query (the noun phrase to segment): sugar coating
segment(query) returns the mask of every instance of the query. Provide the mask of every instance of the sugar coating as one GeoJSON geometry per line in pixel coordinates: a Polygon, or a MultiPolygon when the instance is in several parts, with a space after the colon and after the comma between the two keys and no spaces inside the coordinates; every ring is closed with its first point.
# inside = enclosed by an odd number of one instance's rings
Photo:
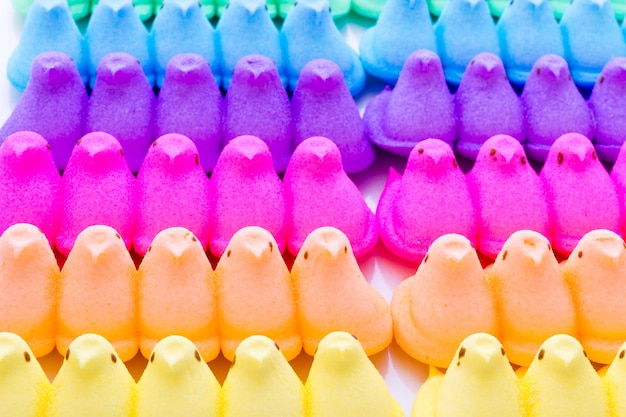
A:
{"type": "Polygon", "coordinates": [[[458,234],[446,234],[436,239],[415,274],[402,282],[394,292],[391,304],[394,327],[394,338],[401,348],[411,356],[424,363],[444,368],[449,365],[460,342],[473,333],[484,332],[496,335],[498,331],[493,293],[488,286],[478,255],[468,239],[458,234]]]}
{"type": "Polygon", "coordinates": [[[619,233],[621,224],[620,209],[617,192],[606,170],[598,159],[592,144],[587,138],[579,134],[572,133],[561,136],[553,145],[540,175],[548,197],[548,211],[551,223],[550,238],[555,250],[568,256],[581,238],[589,231],[604,228],[619,233]]]}
{"type": "Polygon", "coordinates": [[[53,162],[50,147],[39,134],[32,132],[17,132],[7,138],[0,148],[0,210],[2,214],[0,222],[0,232],[4,232],[13,225],[19,223],[29,223],[39,228],[45,235],[52,247],[57,234],[61,215],[60,206],[60,184],[61,178],[53,162]]]}
{"type": "Polygon", "coordinates": [[[225,255],[220,258],[215,271],[215,278],[219,308],[219,329],[221,349],[224,356],[229,360],[234,360],[237,347],[247,337],[260,334],[269,337],[279,346],[282,353],[288,361],[294,359],[301,351],[302,343],[298,328],[296,312],[296,303],[289,271],[279,251],[276,241],[268,231],[256,226],[249,226],[241,229],[234,234],[226,249],[225,255]]]}
{"type": "Polygon", "coordinates": [[[307,140],[297,147],[286,170],[284,181],[289,227],[288,250],[293,254],[299,253],[307,236],[316,229],[323,226],[333,226],[347,235],[357,258],[371,251],[378,240],[378,231],[374,214],[367,205],[359,190],[343,169],[339,150],[334,143],[324,137],[315,137],[307,140]]]}
{"type": "Polygon", "coordinates": [[[23,27],[19,43],[10,56],[7,66],[7,75],[9,80],[16,88],[23,90],[27,87],[31,74],[31,68],[35,59],[39,54],[50,51],[62,52],[72,58],[85,82],[87,77],[84,61],[84,54],[82,46],[83,38],[72,16],[66,0],[35,0],[30,8],[23,27]]]}
{"type": "Polygon", "coordinates": [[[528,158],[542,162],[546,160],[550,148],[557,138],[566,133],[575,132],[593,138],[593,126],[589,109],[585,101],[573,81],[566,62],[563,58],[555,55],[546,55],[537,60],[533,66],[521,96],[521,100],[524,112],[526,140],[525,147],[528,158]]]}
{"type": "Polygon", "coordinates": [[[387,88],[368,102],[363,118],[366,135],[371,142],[382,148],[407,158],[417,142],[430,138],[437,138],[446,142],[451,146],[456,139],[456,117],[454,113],[454,102],[446,84],[441,63],[436,53],[428,50],[417,50],[410,55],[405,64],[394,90],[387,88]]]}
{"type": "Polygon", "coordinates": [[[93,225],[107,225],[117,230],[122,237],[126,247],[130,248],[134,237],[136,221],[135,179],[125,163],[123,151],[118,141],[111,135],[101,132],[87,134],[76,146],[61,180],[61,219],[59,232],[56,238],[56,247],[62,254],[67,255],[73,247],[78,235],[87,227],[93,225]]]}
{"type": "Polygon", "coordinates": [[[488,257],[495,258],[501,250],[506,240],[514,231],[526,229],[535,231],[545,236],[549,235],[549,222],[547,196],[540,178],[528,162],[522,146],[518,140],[506,135],[496,135],[485,142],[477,156],[475,165],[467,175],[468,186],[473,200],[477,218],[477,249],[488,257]]]}
{"type": "Polygon", "coordinates": [[[339,67],[350,93],[354,95],[361,91],[365,84],[365,73],[358,55],[348,45],[343,38],[332,18],[329,4],[327,0],[298,0],[291,9],[284,22],[280,33],[281,39],[281,46],[286,58],[286,71],[289,86],[292,91],[296,88],[296,84],[305,66],[309,62],[316,59],[324,59],[332,61],[339,67]]]}
{"type": "Polygon", "coordinates": [[[595,132],[594,145],[600,159],[607,162],[615,162],[625,139],[622,134],[626,126],[626,89],[624,82],[626,78],[626,58],[618,57],[610,60],[604,67],[592,91],[588,104],[592,114],[595,125],[595,132]]]}
{"type": "Polygon", "coordinates": [[[137,319],[139,335],[139,347],[144,357],[149,358],[158,341],[169,335],[176,334],[188,338],[195,344],[202,357],[209,361],[215,358],[219,353],[218,312],[214,274],[203,247],[195,235],[187,229],[180,227],[172,227],[164,230],[156,235],[149,250],[140,265],[137,277],[137,319]]]}
{"type": "Polygon", "coordinates": [[[210,219],[212,214],[209,202],[209,181],[199,162],[199,155],[193,142],[185,136],[176,134],[169,134],[161,137],[152,144],[137,177],[136,188],[137,210],[137,223],[133,246],[139,255],[144,255],[157,234],[168,227],[184,227],[195,235],[204,249],[208,247],[210,219]]]}
{"type": "Polygon", "coordinates": [[[475,55],[485,52],[489,52],[496,55],[500,55],[500,48],[494,22],[490,14],[489,8],[486,0],[450,0],[446,4],[434,27],[439,55],[443,64],[446,80],[453,85],[458,85],[467,66],[475,55]]]}
{"type": "Polygon", "coordinates": [[[554,15],[550,0],[514,0],[503,12],[496,26],[500,44],[502,60],[506,69],[509,81],[515,85],[524,86],[534,63],[543,55],[552,54],[561,56],[565,54],[561,32],[554,15]]]}
{"type": "Polygon", "coordinates": [[[455,108],[458,124],[458,140],[455,146],[456,151],[463,157],[474,160],[484,142],[491,137],[497,134],[504,134],[514,137],[520,142],[524,142],[524,122],[521,104],[517,95],[511,86],[506,76],[502,62],[499,57],[490,53],[482,53],[475,56],[468,65],[455,96],[455,108]]]}
{"type": "Polygon", "coordinates": [[[340,68],[331,61],[319,59],[307,63],[302,72],[292,98],[292,114],[295,131],[295,147],[310,137],[321,136],[328,138],[336,144],[341,153],[344,168],[349,174],[364,170],[372,164],[375,158],[374,150],[365,135],[364,126],[355,101],[351,96],[345,83],[340,68]]]}
{"type": "Polygon", "coordinates": [[[200,163],[205,172],[212,171],[219,156],[221,144],[223,108],[224,106],[222,96],[211,69],[208,64],[201,56],[193,54],[180,54],[172,58],[168,64],[163,84],[157,98],[154,122],[154,136],[158,137],[171,133],[178,133],[189,137],[194,143],[200,156],[200,163]]]}
{"type": "Polygon", "coordinates": [[[289,98],[281,82],[277,67],[271,59],[261,55],[249,55],[240,59],[236,65],[232,77],[232,82],[225,96],[224,144],[241,135],[251,135],[261,138],[267,145],[272,155],[274,166],[277,172],[281,173],[285,171],[293,150],[293,139],[294,129],[289,98]]]}
{"type": "Polygon", "coordinates": [[[387,83],[395,84],[399,77],[402,69],[412,53],[417,50],[424,49],[436,52],[436,42],[433,27],[426,0],[388,0],[385,5],[375,25],[367,30],[363,35],[360,42],[360,56],[366,71],[387,83]]]}
{"type": "Polygon", "coordinates": [[[7,136],[20,131],[34,131],[43,136],[50,145],[55,164],[60,171],[64,169],[75,144],[83,134],[88,100],[87,94],[75,64],[69,56],[58,52],[46,52],[37,56],[33,62],[32,71],[32,77],[24,93],[6,122],[0,130],[0,138],[4,140],[7,136]]]}
{"type": "Polygon", "coordinates": [[[287,216],[284,187],[274,168],[271,154],[267,146],[261,139],[251,136],[242,136],[229,142],[221,153],[210,182],[210,198],[212,208],[210,246],[211,252],[218,256],[222,256],[232,236],[241,228],[254,225],[262,227],[270,232],[276,240],[280,252],[284,251],[287,238],[287,216]]]}
{"type": "Polygon", "coordinates": [[[123,147],[127,163],[132,172],[138,172],[149,147],[153,140],[153,123],[156,99],[149,83],[142,71],[139,62],[133,57],[125,53],[114,53],[104,57],[98,67],[97,79],[89,100],[88,110],[85,128],[85,132],[108,132],[117,138],[123,147]]]}
{"type": "Polygon", "coordinates": [[[623,145],[618,155],[617,159],[610,172],[610,177],[614,185],[618,197],[621,220],[619,234],[623,234],[626,229],[626,149],[623,145]]]}
{"type": "Polygon", "coordinates": [[[465,176],[458,166],[452,150],[445,142],[435,139],[428,139],[417,144],[410,155],[403,175],[398,174],[395,170],[390,169],[390,175],[380,198],[376,215],[382,241],[389,250],[402,258],[415,262],[420,262],[436,238],[446,233],[458,233],[468,238],[471,243],[475,245],[476,233],[476,219],[465,176]],[[445,193],[440,192],[445,189],[445,193]]]}
{"type": "Polygon", "coordinates": [[[215,31],[203,13],[200,3],[196,0],[165,0],[152,25],[150,36],[150,41],[154,51],[154,72],[156,76],[156,86],[161,87],[164,79],[168,62],[176,55],[180,53],[194,53],[201,56],[214,68],[218,67],[215,31]]]}
{"type": "Polygon", "coordinates": [[[311,356],[315,353],[321,340],[330,332],[339,330],[348,332],[357,337],[367,355],[372,355],[383,350],[391,343],[393,330],[390,308],[383,296],[366,281],[360,269],[346,235],[334,227],[320,227],[308,235],[294,262],[291,273],[295,293],[299,327],[303,342],[304,351],[311,356]]]}
{"type": "Polygon", "coordinates": [[[283,85],[287,83],[279,33],[268,12],[266,2],[262,0],[232,0],[216,25],[217,40],[221,51],[219,65],[220,72],[222,76],[222,84],[225,89],[229,88],[233,72],[238,61],[248,55],[262,55],[273,61],[277,68],[283,85]]]}
{"type": "Polygon", "coordinates": [[[615,354],[613,360],[610,365],[606,368],[606,372],[603,377],[603,381],[605,385],[608,399],[609,408],[611,415],[622,415],[626,410],[626,401],[624,401],[624,394],[626,394],[626,370],[624,366],[626,362],[624,359],[626,356],[626,343],[624,343],[615,354]]]}
{"type": "Polygon", "coordinates": [[[626,56],[626,45],[611,4],[610,0],[573,0],[564,13],[560,23],[565,51],[565,58],[569,65],[575,83],[584,88],[592,88],[605,64],[611,59],[617,56],[626,56]]]}

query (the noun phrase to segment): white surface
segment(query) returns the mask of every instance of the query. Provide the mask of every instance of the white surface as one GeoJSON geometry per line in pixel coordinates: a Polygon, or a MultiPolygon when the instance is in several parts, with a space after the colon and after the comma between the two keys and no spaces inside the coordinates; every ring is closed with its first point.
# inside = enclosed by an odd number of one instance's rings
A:
{"type": "MultiPolygon", "coordinates": [[[[394,342],[389,348],[371,359],[384,377],[391,392],[400,403],[408,417],[417,390],[427,375],[428,368],[405,354],[394,342]]],[[[6,69],[8,58],[18,41],[21,33],[24,19],[14,11],[8,0],[1,0],[0,5],[0,80],[0,124],[4,123],[17,103],[20,93],[8,83],[6,69]]],[[[379,241],[374,253],[359,261],[367,279],[389,301],[395,288],[401,280],[415,272],[417,265],[404,263],[389,253],[379,241]]],[[[402,171],[406,162],[399,158],[379,152],[379,157],[374,165],[365,172],[353,176],[354,181],[362,191],[369,206],[374,210],[387,177],[390,165],[402,171]]],[[[337,22],[350,45],[356,50],[365,26],[371,25],[373,21],[351,15],[337,22]]],[[[54,377],[63,359],[56,352],[40,359],[49,376],[54,377]]],[[[370,78],[366,91],[358,97],[359,106],[362,112],[365,103],[384,86],[380,83],[370,78]]],[[[291,363],[302,379],[305,380],[312,359],[302,354],[291,363]]],[[[228,362],[222,356],[209,364],[220,381],[223,381],[229,366],[228,362]]],[[[139,355],[127,365],[137,379],[147,362],[139,355]]]]}

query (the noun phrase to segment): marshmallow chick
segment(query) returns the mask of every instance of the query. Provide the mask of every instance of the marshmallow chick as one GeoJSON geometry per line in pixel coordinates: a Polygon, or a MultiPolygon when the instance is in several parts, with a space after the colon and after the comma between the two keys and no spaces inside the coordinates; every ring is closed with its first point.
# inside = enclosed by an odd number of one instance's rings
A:
{"type": "Polygon", "coordinates": [[[135,382],[112,345],[100,335],[87,333],[76,338],[67,349],[64,361],[52,384],[52,390],[53,398],[50,417],[76,417],[88,415],[92,417],[124,417],[133,415],[133,405],[136,395],[136,386],[135,382]]]}
{"type": "Polygon", "coordinates": [[[540,233],[545,236],[549,236],[549,221],[547,201],[542,181],[528,162],[522,146],[518,140],[506,135],[496,135],[486,141],[479,151],[475,164],[466,177],[476,211],[477,223],[477,248],[479,252],[495,259],[508,237],[517,230],[529,229],[540,233]]]}
{"type": "Polygon", "coordinates": [[[618,155],[617,159],[610,172],[610,177],[613,182],[618,198],[621,218],[620,229],[621,235],[624,235],[624,231],[626,231],[626,146],[622,146],[618,155]]]}
{"type": "Polygon", "coordinates": [[[524,139],[524,122],[521,104],[517,95],[511,86],[506,76],[503,64],[498,56],[488,53],[482,53],[475,56],[468,65],[455,96],[455,107],[458,124],[458,140],[455,146],[456,151],[462,156],[468,159],[475,160],[483,143],[491,137],[497,134],[506,134],[515,138],[522,143],[524,139]]]}
{"type": "Polygon", "coordinates": [[[122,145],[129,168],[134,173],[138,171],[153,139],[153,125],[154,109],[156,100],[152,89],[135,58],[125,53],[108,54],[101,60],[98,66],[97,79],[89,100],[87,118],[85,128],[85,132],[106,132],[116,137],[122,145]]]}
{"type": "Polygon", "coordinates": [[[266,144],[259,138],[252,136],[242,136],[229,142],[223,150],[217,163],[210,182],[210,203],[213,210],[210,241],[211,252],[218,256],[222,256],[231,238],[237,231],[246,226],[257,225],[269,231],[277,242],[278,252],[284,252],[287,238],[287,217],[284,187],[274,168],[271,154],[266,144]]]}
{"type": "Polygon", "coordinates": [[[133,247],[143,257],[154,238],[159,232],[169,227],[181,226],[190,230],[200,241],[202,247],[207,249],[209,237],[209,221],[211,214],[209,202],[209,181],[199,162],[199,155],[193,142],[185,136],[177,134],[168,134],[153,142],[137,177],[137,227],[133,247]]]}
{"type": "Polygon", "coordinates": [[[626,293],[626,245],[620,236],[613,232],[601,229],[592,231],[584,235],[562,267],[564,276],[570,287],[576,309],[577,317],[578,338],[588,354],[591,361],[606,364],[610,363],[626,337],[626,327],[622,319],[626,313],[626,307],[622,302],[622,294],[626,293]]]}
{"type": "MultiPolygon", "coordinates": [[[[73,339],[82,334],[92,332],[102,335],[113,344],[122,360],[129,360],[136,354],[138,347],[136,300],[136,272],[134,263],[125,247],[119,234],[109,226],[91,226],[81,232],[61,271],[61,281],[58,291],[57,332],[57,350],[62,354],[67,354],[68,348],[73,339]]],[[[65,416],[70,414],[60,413],[65,416]]]]}
{"type": "Polygon", "coordinates": [[[305,66],[312,60],[321,59],[329,60],[335,63],[342,74],[348,89],[353,96],[359,93],[365,86],[365,72],[358,56],[345,41],[334,22],[331,14],[331,10],[328,0],[298,0],[290,10],[284,22],[280,33],[282,49],[286,58],[286,72],[290,89],[294,91],[298,80],[305,66]]]}
{"type": "Polygon", "coordinates": [[[221,416],[226,417],[245,417],[254,415],[258,417],[289,416],[297,417],[305,415],[304,406],[305,400],[304,389],[302,383],[281,352],[279,346],[266,336],[256,335],[247,338],[240,343],[236,351],[232,366],[226,377],[220,394],[221,416]]]}
{"type": "Polygon", "coordinates": [[[603,381],[606,388],[610,413],[611,416],[622,416],[626,414],[626,370],[625,366],[626,362],[624,359],[626,356],[626,343],[624,343],[615,354],[614,358],[603,377],[603,381]]]}
{"type": "Polygon", "coordinates": [[[609,417],[607,395],[602,381],[587,358],[585,352],[580,344],[576,339],[569,335],[557,334],[546,340],[541,346],[525,374],[520,381],[522,401],[528,408],[528,415],[543,416],[564,416],[581,417],[586,416],[609,417]]]}
{"type": "Polygon", "coordinates": [[[243,135],[252,135],[262,139],[267,145],[271,153],[276,171],[281,173],[285,171],[293,150],[293,127],[290,100],[281,82],[277,67],[271,59],[261,55],[248,55],[239,60],[234,69],[231,83],[225,98],[224,143],[243,135]]]}
{"type": "Polygon", "coordinates": [[[407,158],[417,142],[430,138],[438,138],[452,146],[456,138],[456,117],[454,113],[454,101],[446,84],[440,59],[436,53],[428,50],[417,50],[408,57],[393,90],[386,88],[368,103],[363,118],[366,135],[371,142],[384,149],[407,158]]]}
{"type": "Polygon", "coordinates": [[[436,238],[447,233],[457,233],[466,237],[474,245],[476,237],[476,219],[465,176],[458,166],[452,150],[448,144],[436,139],[427,139],[417,144],[411,152],[403,176],[392,169],[378,204],[376,215],[382,241],[391,252],[405,259],[415,262],[421,261],[429,247],[436,238]]]}
{"type": "Polygon", "coordinates": [[[129,170],[124,159],[124,152],[119,143],[113,136],[103,132],[96,132],[84,136],[76,145],[61,181],[61,219],[59,232],[56,238],[56,247],[64,256],[70,252],[79,233],[89,226],[98,224],[110,226],[119,232],[127,248],[130,248],[134,235],[136,216],[135,189],[135,179],[129,170]]]}
{"type": "Polygon", "coordinates": [[[285,173],[284,181],[288,218],[288,250],[293,254],[298,254],[307,236],[317,228],[325,226],[333,226],[345,233],[352,245],[356,257],[360,257],[372,250],[378,240],[378,230],[374,215],[367,205],[360,191],[343,169],[340,152],[333,142],[323,137],[314,137],[306,140],[296,148],[285,173]]]}
{"type": "Polygon", "coordinates": [[[472,333],[484,332],[496,335],[498,332],[493,292],[489,287],[476,252],[472,247],[468,239],[460,235],[448,234],[440,237],[434,241],[416,274],[401,282],[394,292],[391,303],[395,339],[399,346],[412,357],[424,363],[443,368],[449,365],[460,342],[472,333]]]}
{"type": "Polygon", "coordinates": [[[168,63],[164,81],[156,102],[154,125],[154,136],[159,137],[171,133],[178,133],[186,136],[193,141],[198,151],[201,165],[205,172],[212,171],[218,158],[221,148],[221,143],[223,108],[223,101],[221,93],[210,68],[208,64],[201,56],[193,54],[179,54],[172,58],[168,63]]]}
{"type": "Polygon", "coordinates": [[[321,227],[309,234],[295,260],[291,272],[291,276],[295,291],[299,325],[305,353],[313,355],[323,337],[331,331],[347,331],[358,337],[366,353],[372,355],[383,350],[390,344],[392,337],[392,320],[390,308],[383,296],[366,281],[353,254],[348,238],[339,230],[332,227],[321,227]]]}
{"type": "Polygon", "coordinates": [[[505,243],[500,254],[490,268],[486,270],[486,276],[495,293],[496,313],[499,318],[499,338],[504,346],[510,362],[522,366],[528,366],[541,343],[548,337],[560,333],[576,335],[576,313],[569,287],[563,276],[560,268],[547,239],[538,233],[526,229],[513,233],[505,243]]]}
{"type": "Polygon", "coordinates": [[[16,334],[3,331],[0,335],[0,415],[7,416],[34,417],[48,416],[48,408],[50,404],[50,383],[40,364],[26,342],[16,334]]]}
{"type": "Polygon", "coordinates": [[[150,355],[150,359],[137,385],[136,417],[172,416],[205,417],[218,417],[218,397],[220,390],[220,385],[212,372],[193,343],[182,336],[172,335],[163,339],[156,344],[150,355]]]}
{"type": "Polygon", "coordinates": [[[435,417],[435,405],[439,388],[444,375],[439,369],[433,366],[430,366],[428,376],[427,378],[420,387],[417,393],[411,409],[410,417],[435,417]]]}
{"type": "Polygon", "coordinates": [[[164,230],[157,235],[140,265],[138,273],[137,310],[138,314],[139,346],[143,354],[147,359],[159,340],[169,335],[176,334],[186,337],[192,341],[206,360],[213,360],[219,353],[218,312],[214,274],[203,248],[196,237],[189,230],[179,227],[164,230]]]}
{"type": "Polygon", "coordinates": [[[587,138],[579,134],[573,133],[561,136],[551,148],[546,162],[540,174],[546,191],[551,225],[550,237],[555,250],[565,255],[569,255],[583,235],[592,230],[603,228],[619,233],[621,222],[619,202],[615,188],[606,170],[598,159],[592,144],[587,138]]]}
{"type": "Polygon", "coordinates": [[[334,415],[339,416],[388,417],[404,417],[404,411],[391,395],[381,375],[368,358],[363,348],[355,336],[343,331],[336,331],[327,335],[320,341],[318,349],[315,354],[305,386],[307,398],[307,415],[318,417],[334,415]]]}
{"type": "Polygon", "coordinates": [[[344,168],[348,174],[364,170],[374,162],[375,152],[365,135],[364,126],[355,101],[350,95],[343,80],[340,68],[331,61],[319,59],[309,62],[303,68],[292,98],[292,114],[295,131],[295,145],[297,146],[307,139],[316,136],[322,136],[328,138],[334,142],[340,150],[344,168]]]}
{"type": "Polygon", "coordinates": [[[42,136],[36,133],[28,131],[15,133],[6,138],[0,149],[0,214],[0,233],[17,223],[29,223],[39,227],[52,246],[57,234],[61,215],[60,206],[60,184],[61,178],[53,162],[51,148],[42,136]]]}
{"type": "Polygon", "coordinates": [[[575,132],[582,134],[590,138],[593,137],[593,127],[589,109],[585,101],[572,80],[566,61],[558,55],[545,55],[537,60],[533,66],[520,98],[524,112],[526,141],[525,146],[526,152],[529,158],[542,162],[546,160],[550,148],[557,138],[566,133],[575,132]]]}
{"type": "Polygon", "coordinates": [[[426,0],[389,0],[384,3],[382,11],[375,25],[367,30],[363,35],[359,44],[361,60],[367,72],[390,84],[395,84],[398,79],[405,64],[413,52],[419,50],[429,50],[436,54],[436,42],[432,23],[426,0]]]}
{"type": "Polygon", "coordinates": [[[465,338],[460,344],[457,351],[440,384],[435,404],[435,416],[440,417],[452,417],[462,415],[469,417],[494,416],[521,417],[522,413],[518,383],[518,379],[507,359],[504,349],[498,340],[490,334],[476,333],[465,338]]]}
{"type": "Polygon", "coordinates": [[[278,249],[276,242],[270,233],[258,226],[249,226],[241,229],[233,235],[226,249],[226,253],[219,261],[215,271],[219,317],[220,340],[223,355],[229,360],[233,360],[236,349],[243,339],[256,334],[264,335],[275,341],[288,361],[293,359],[301,352],[302,344],[298,329],[295,300],[289,271],[278,249]]]}
{"type": "Polygon", "coordinates": [[[58,52],[45,52],[35,58],[32,66],[31,79],[24,93],[6,122],[0,130],[0,140],[18,131],[33,131],[40,134],[46,139],[52,150],[52,155],[57,168],[61,171],[65,168],[73,147],[83,134],[88,99],[87,94],[75,64],[69,56],[58,52]]]}
{"type": "Polygon", "coordinates": [[[4,331],[16,333],[30,345],[35,356],[40,357],[46,355],[54,349],[56,340],[56,291],[59,283],[60,275],[58,264],[46,238],[36,226],[25,224],[15,224],[7,229],[0,237],[0,304],[0,328],[4,331]]]}

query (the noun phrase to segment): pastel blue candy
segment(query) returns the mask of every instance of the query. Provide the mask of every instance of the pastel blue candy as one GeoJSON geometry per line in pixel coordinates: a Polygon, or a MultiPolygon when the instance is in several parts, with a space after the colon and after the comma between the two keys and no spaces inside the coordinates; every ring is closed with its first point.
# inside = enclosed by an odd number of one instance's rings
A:
{"type": "Polygon", "coordinates": [[[437,41],[437,47],[444,69],[446,80],[453,85],[458,85],[467,66],[474,56],[483,52],[489,52],[495,55],[500,55],[500,48],[494,23],[490,13],[489,6],[485,0],[449,0],[445,6],[434,28],[437,41]]]}
{"type": "Polygon", "coordinates": [[[564,49],[561,33],[549,0],[515,0],[504,11],[496,27],[501,47],[501,57],[506,69],[509,82],[519,86],[523,86],[535,61],[544,55],[550,54],[564,56],[564,49]]]}
{"type": "Polygon", "coordinates": [[[156,83],[158,87],[162,85],[167,65],[172,57],[180,53],[192,53],[202,56],[214,69],[217,65],[217,60],[215,31],[205,16],[200,5],[197,0],[165,0],[162,7],[153,22],[150,37],[154,51],[154,70],[156,77],[156,83]]]}
{"type": "Polygon", "coordinates": [[[388,0],[383,9],[377,21],[376,25],[367,30],[362,37],[360,45],[360,54],[363,65],[367,72],[388,83],[395,84],[406,61],[411,53],[419,49],[426,49],[436,52],[436,41],[428,7],[426,0],[388,0]]]}
{"type": "Polygon", "coordinates": [[[572,77],[577,85],[586,89],[591,89],[605,64],[612,58],[619,56],[626,56],[626,44],[614,14],[610,0],[574,0],[564,13],[560,23],[565,49],[565,58],[568,63],[572,77]]]}
{"type": "Polygon", "coordinates": [[[359,57],[347,44],[333,21],[329,4],[327,0],[298,0],[293,6],[284,22],[280,33],[282,45],[286,58],[286,70],[290,90],[294,90],[301,71],[306,64],[315,59],[324,59],[332,61],[340,67],[347,85],[353,96],[362,90],[365,84],[365,73],[359,57]]]}
{"type": "Polygon", "coordinates": [[[278,29],[272,21],[267,10],[264,0],[233,0],[223,14],[216,27],[217,38],[221,52],[221,58],[219,67],[221,71],[223,88],[228,89],[235,66],[240,59],[245,56],[255,54],[263,55],[273,60],[277,67],[284,86],[287,82],[278,29]]]}
{"type": "Polygon", "coordinates": [[[73,19],[66,0],[35,0],[29,11],[24,24],[22,36],[18,45],[9,58],[7,69],[7,75],[11,83],[20,90],[25,89],[30,77],[31,67],[36,56],[43,52],[52,51],[62,52],[71,57],[78,67],[79,71],[86,81],[86,70],[84,66],[82,43],[82,36],[73,19]]]}
{"type": "Polygon", "coordinates": [[[153,67],[149,50],[149,34],[136,11],[131,0],[99,0],[88,23],[85,39],[88,50],[87,61],[90,86],[94,87],[96,80],[96,73],[100,60],[107,54],[117,52],[126,52],[139,60],[144,73],[148,78],[151,84],[154,85],[154,78],[153,67]]]}

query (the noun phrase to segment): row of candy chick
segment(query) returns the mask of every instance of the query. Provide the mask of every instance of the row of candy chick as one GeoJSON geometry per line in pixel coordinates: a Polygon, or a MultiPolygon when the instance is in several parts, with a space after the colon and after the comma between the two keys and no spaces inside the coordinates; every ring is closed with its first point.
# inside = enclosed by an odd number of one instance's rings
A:
{"type": "Polygon", "coordinates": [[[76,338],[69,347],[62,365],[51,384],[26,343],[13,333],[0,333],[0,412],[3,416],[36,417],[168,417],[176,416],[195,417],[245,417],[254,416],[325,417],[329,416],[404,417],[404,412],[391,395],[382,377],[366,356],[358,341],[350,333],[334,332],[324,336],[315,355],[305,385],[281,353],[280,346],[267,337],[257,335],[246,338],[237,348],[235,361],[221,385],[192,342],[181,336],[168,336],[156,344],[137,384],[112,346],[105,338],[96,334],[85,334],[76,338]]]}
{"type": "Polygon", "coordinates": [[[199,3],[192,0],[165,0],[161,11],[148,32],[134,9],[132,0],[100,0],[88,23],[84,38],[73,19],[66,0],[35,0],[26,18],[21,39],[8,61],[7,75],[12,84],[21,90],[27,86],[33,59],[42,52],[55,51],[64,52],[74,60],[84,81],[93,87],[96,81],[97,68],[101,59],[109,53],[126,52],[138,59],[151,85],[162,86],[167,64],[178,53],[195,53],[201,55],[211,66],[219,83],[225,88],[229,86],[235,64],[244,56],[252,54],[266,55],[277,64],[283,83],[293,91],[302,69],[309,61],[319,58],[329,59],[339,65],[351,92],[356,95],[365,85],[365,73],[358,56],[347,44],[333,21],[328,0],[301,0],[295,3],[279,32],[269,15],[263,0],[233,0],[215,29],[204,16],[199,3]]]}
{"type": "Polygon", "coordinates": [[[588,359],[585,350],[575,338],[561,334],[550,337],[538,348],[528,368],[520,368],[515,372],[507,360],[507,352],[495,337],[484,333],[477,333],[466,338],[460,344],[445,374],[432,367],[429,376],[418,392],[412,408],[411,417],[458,417],[462,416],[539,417],[559,416],[578,417],[626,417],[626,343],[611,359],[610,365],[596,371],[588,359]]]}

